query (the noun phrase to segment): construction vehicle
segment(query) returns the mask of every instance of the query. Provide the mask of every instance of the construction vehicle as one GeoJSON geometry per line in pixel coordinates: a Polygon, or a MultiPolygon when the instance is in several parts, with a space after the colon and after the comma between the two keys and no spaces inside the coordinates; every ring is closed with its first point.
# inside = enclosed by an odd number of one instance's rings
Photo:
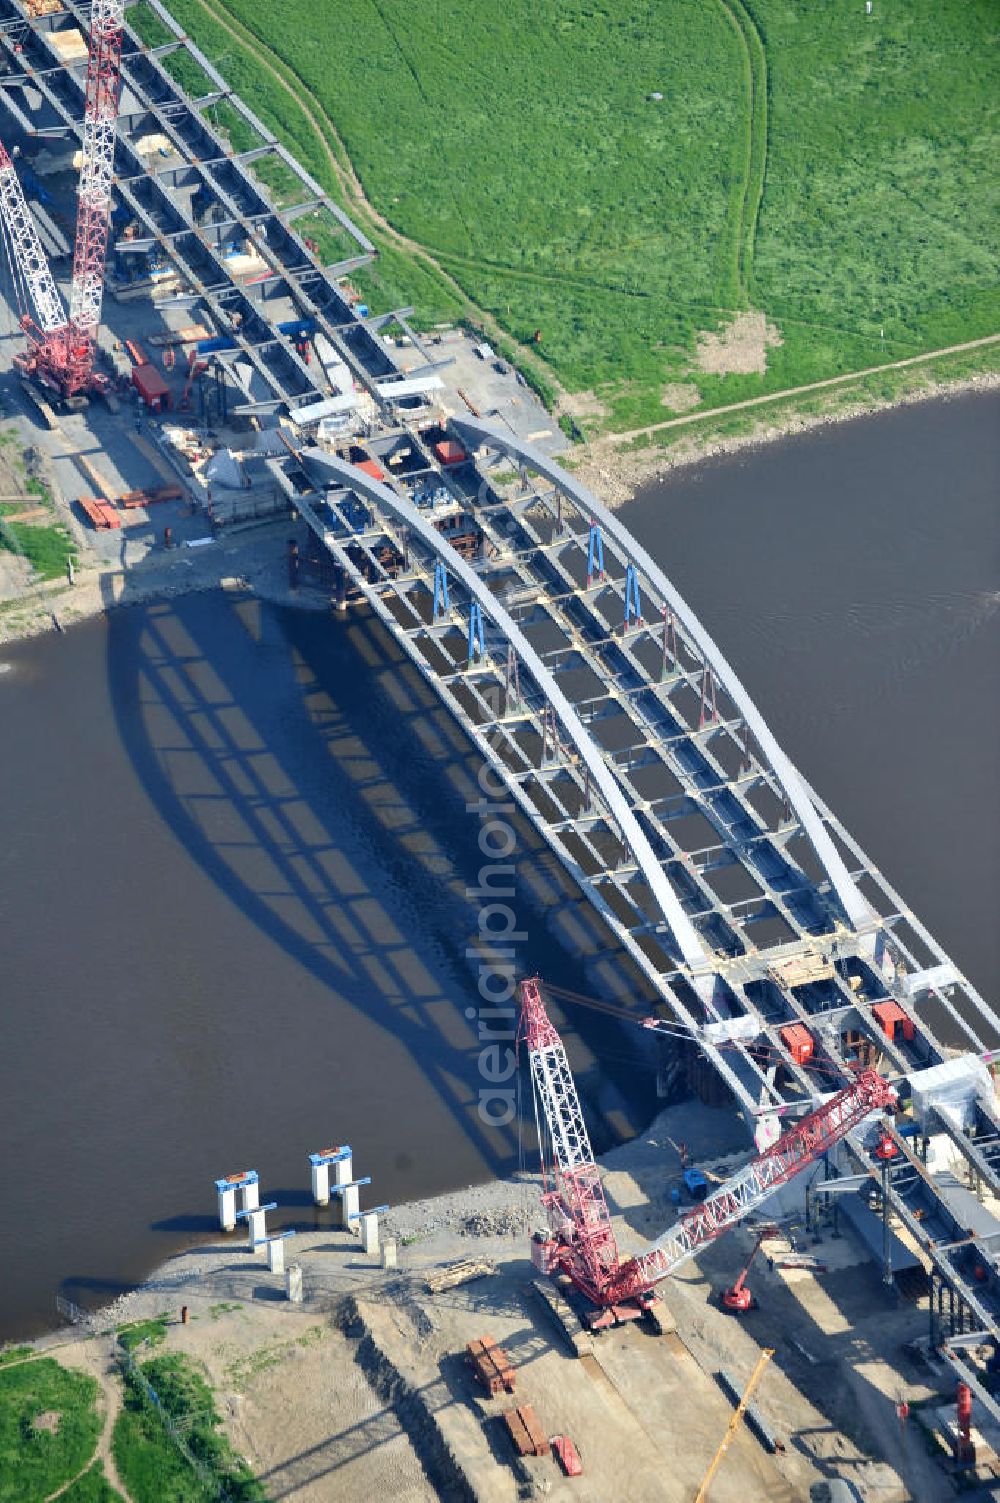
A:
{"type": "Polygon", "coordinates": [[[69,311],[56,284],[11,157],[0,142],[0,216],[19,304],[19,323],[28,340],[28,350],[14,359],[22,375],[55,392],[64,403],[79,407],[87,394],[107,391],[108,379],[95,370],[111,215],[115,142],[118,112],[125,0],[92,0],[85,101],[82,161],[80,176],[69,311]]]}
{"type": "Polygon", "coordinates": [[[682,1177],[685,1192],[691,1201],[697,1203],[703,1201],[707,1195],[708,1187],[706,1178],[703,1172],[696,1168],[685,1168],[682,1177]]]}
{"type": "Polygon", "coordinates": [[[780,1187],[829,1150],[874,1111],[887,1109],[897,1101],[895,1089],[874,1070],[860,1069],[851,1083],[797,1122],[762,1153],[682,1215],[672,1227],[638,1256],[622,1260],[565,1049],[546,1011],[538,977],[521,982],[517,1039],[527,1045],[539,1136],[543,1187],[542,1202],[550,1229],[547,1242],[532,1246],[532,1255],[548,1272],[563,1271],[590,1305],[585,1320],[592,1330],[643,1316],[655,1305],[654,1288],[728,1229],[754,1212],[780,1187]]]}
{"type": "Polygon", "coordinates": [[[726,1433],[707,1470],[695,1499],[695,1503],[705,1503],[711,1482],[730,1444],[740,1425],[751,1396],[762,1376],[767,1364],[774,1355],[774,1349],[765,1348],[760,1356],[727,1428],[726,1433]]]}
{"type": "Polygon", "coordinates": [[[771,1224],[761,1228],[754,1242],[752,1250],[735,1282],[721,1293],[720,1302],[723,1308],[738,1313],[744,1313],[756,1307],[757,1302],[747,1283],[748,1275],[763,1242],[767,1238],[776,1234],[777,1228],[771,1224]]]}

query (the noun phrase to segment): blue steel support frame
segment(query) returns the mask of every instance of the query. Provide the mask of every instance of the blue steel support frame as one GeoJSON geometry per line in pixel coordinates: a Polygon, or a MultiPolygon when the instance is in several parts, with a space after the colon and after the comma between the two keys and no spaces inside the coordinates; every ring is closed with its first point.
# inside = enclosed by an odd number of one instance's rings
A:
{"type": "Polygon", "coordinates": [[[600,525],[593,521],[589,528],[588,547],[588,562],[587,581],[588,589],[592,586],[595,574],[602,582],[605,577],[603,542],[600,525]]]}
{"type": "Polygon", "coordinates": [[[630,561],[626,567],[625,590],[625,603],[624,626],[626,633],[631,625],[641,626],[643,623],[638,575],[634,565],[630,561]]]}
{"type": "Polygon", "coordinates": [[[437,622],[441,614],[449,612],[450,608],[447,571],[443,562],[439,560],[435,562],[434,577],[433,612],[433,620],[437,622]]]}
{"type": "Polygon", "coordinates": [[[485,640],[481,605],[476,601],[472,601],[470,605],[470,611],[468,631],[468,666],[472,665],[474,658],[478,659],[485,651],[485,640]]]}

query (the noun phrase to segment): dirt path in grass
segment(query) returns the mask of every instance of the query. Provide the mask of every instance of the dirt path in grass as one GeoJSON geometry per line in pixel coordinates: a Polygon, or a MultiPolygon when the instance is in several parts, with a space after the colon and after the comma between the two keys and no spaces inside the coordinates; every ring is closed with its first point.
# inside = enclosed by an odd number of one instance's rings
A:
{"type": "Polygon", "coordinates": [[[742,0],[720,0],[721,7],[737,38],[743,59],[748,114],[742,188],[738,220],[735,229],[735,273],[737,289],[742,301],[749,302],[755,243],[766,170],[768,126],[767,60],[762,36],[742,0]]]}
{"type": "MultiPolygon", "coordinates": [[[[112,1448],[114,1426],[123,1404],[121,1388],[114,1359],[114,1338],[97,1337],[62,1349],[58,1359],[63,1366],[80,1370],[93,1377],[98,1384],[103,1398],[104,1423],[95,1451],[82,1471],[87,1472],[98,1459],[102,1463],[107,1481],[126,1503],[131,1503],[130,1495],[121,1482],[115,1463],[112,1448]]],[[[52,1495],[46,1503],[52,1503],[78,1479],[73,1478],[52,1495]]]]}
{"type": "MultiPolygon", "coordinates": [[[[328,164],[348,202],[397,249],[419,260],[459,299],[468,318],[479,326],[491,339],[512,339],[492,315],[474,303],[460,283],[424,246],[396,229],[380,212],[369,199],[333,121],[323,112],[322,116],[309,104],[310,95],[303,84],[301,93],[291,86],[274,62],[281,60],[262,40],[236,22],[222,3],[213,4],[210,0],[197,0],[199,7],[219,25],[243,48],[250,47],[264,70],[299,107],[315,134],[328,164]],[[343,156],[343,161],[329,144],[324,128],[324,124],[336,141],[343,156]]],[[[551,368],[535,356],[534,363],[561,397],[564,389],[551,368]]]]}
{"type": "Polygon", "coordinates": [[[726,415],[849,383],[888,371],[924,364],[946,356],[954,355],[1000,343],[1000,332],[959,344],[806,384],[665,420],[636,429],[606,434],[596,439],[579,452],[582,458],[590,457],[599,451],[651,436],[656,433],[718,418],[726,415]]]}

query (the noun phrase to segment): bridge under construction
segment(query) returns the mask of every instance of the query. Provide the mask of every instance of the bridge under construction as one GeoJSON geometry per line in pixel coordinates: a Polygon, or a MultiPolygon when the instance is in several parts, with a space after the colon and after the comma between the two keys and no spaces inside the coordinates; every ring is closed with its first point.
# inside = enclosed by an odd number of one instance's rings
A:
{"type": "Polygon", "coordinates": [[[762,1145],[794,1104],[813,1103],[850,1082],[858,1065],[877,1060],[913,1107],[919,1131],[856,1129],[827,1163],[847,1192],[874,1185],[923,1253],[930,1271],[932,1335],[986,1404],[997,1406],[962,1353],[971,1343],[1000,1340],[1000,1294],[994,1220],[950,1170],[954,1157],[967,1165],[969,1182],[1000,1196],[1000,1128],[989,1067],[1000,1021],[781,750],[721,651],[654,561],[615,516],[558,463],[490,421],[457,414],[441,429],[393,421],[369,439],[365,467],[309,443],[271,462],[278,482],[334,565],[334,596],[365,600],[441,698],[663,1000],[661,1031],[685,1034],[726,1082],[762,1145]]]}
{"type": "MultiPolygon", "coordinates": [[[[622,945],[659,1001],[650,1031],[699,1054],[734,1096],[760,1149],[776,1141],[785,1122],[819,1104],[876,1062],[910,1112],[858,1123],[827,1156],[817,1194],[878,1194],[884,1223],[902,1225],[930,1277],[931,1339],[999,1421],[1000,1409],[966,1350],[982,1343],[1000,1350],[1000,1224],[976,1198],[979,1187],[1000,1200],[1000,1122],[990,1069],[1000,1021],[787,757],[720,649],[659,567],[617,518],[544,449],[503,421],[440,397],[442,362],[409,330],[424,362],[405,380],[378,329],[409,327],[405,308],[372,319],[344,294],[342,280],[368,260],[373,247],[235,95],[157,1],[151,2],[172,40],[150,49],[125,27],[113,186],[120,227],[111,238],[120,301],[153,295],[162,264],[171,266],[175,296],[157,307],[168,340],[175,312],[205,320],[189,357],[189,385],[214,362],[222,395],[214,414],[247,430],[274,501],[266,515],[298,515],[310,530],[311,549],[293,568],[313,568],[339,608],[365,601],[445,705],[622,945]],[[335,223],[343,255],[322,265],[294,226],[320,210],[335,223]],[[301,195],[279,212],[250,169],[273,158],[291,171],[301,195]],[[189,100],[163,65],[178,50],[193,58],[212,86],[200,100],[189,100]],[[236,153],[206,117],[224,102],[259,142],[236,153]],[[164,142],[153,161],[137,144],[152,134],[164,142]],[[142,256],[143,278],[127,269],[142,256]]],[[[38,13],[20,0],[0,0],[3,129],[27,145],[79,135],[86,88],[78,61],[65,56],[66,18],[86,28],[84,5],[38,13]]],[[[208,492],[185,473],[191,496],[209,506],[208,492]]]]}

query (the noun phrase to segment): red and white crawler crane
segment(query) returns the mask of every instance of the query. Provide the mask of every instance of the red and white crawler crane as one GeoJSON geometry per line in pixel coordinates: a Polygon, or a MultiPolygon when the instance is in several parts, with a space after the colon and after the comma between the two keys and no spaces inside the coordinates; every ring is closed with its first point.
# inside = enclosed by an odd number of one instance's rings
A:
{"type": "Polygon", "coordinates": [[[596,1309],[588,1323],[595,1328],[640,1316],[653,1303],[655,1286],[736,1223],[761,1207],[771,1194],[831,1148],[871,1113],[894,1105],[896,1090],[874,1070],[860,1070],[849,1085],[795,1124],[772,1145],[690,1210],[640,1255],[622,1260],[564,1046],[544,1007],[538,977],[521,982],[518,1036],[528,1048],[542,1163],[543,1195],[551,1236],[548,1266],[560,1268],[596,1309]]]}
{"type": "Polygon", "coordinates": [[[92,0],[82,154],[69,313],[54,280],[10,156],[0,142],[0,213],[21,308],[20,323],[30,347],[16,362],[26,375],[34,376],[66,398],[103,389],[106,381],[94,370],[103,296],[105,264],[110,231],[115,144],[121,80],[120,75],[125,0],[92,0]]]}

